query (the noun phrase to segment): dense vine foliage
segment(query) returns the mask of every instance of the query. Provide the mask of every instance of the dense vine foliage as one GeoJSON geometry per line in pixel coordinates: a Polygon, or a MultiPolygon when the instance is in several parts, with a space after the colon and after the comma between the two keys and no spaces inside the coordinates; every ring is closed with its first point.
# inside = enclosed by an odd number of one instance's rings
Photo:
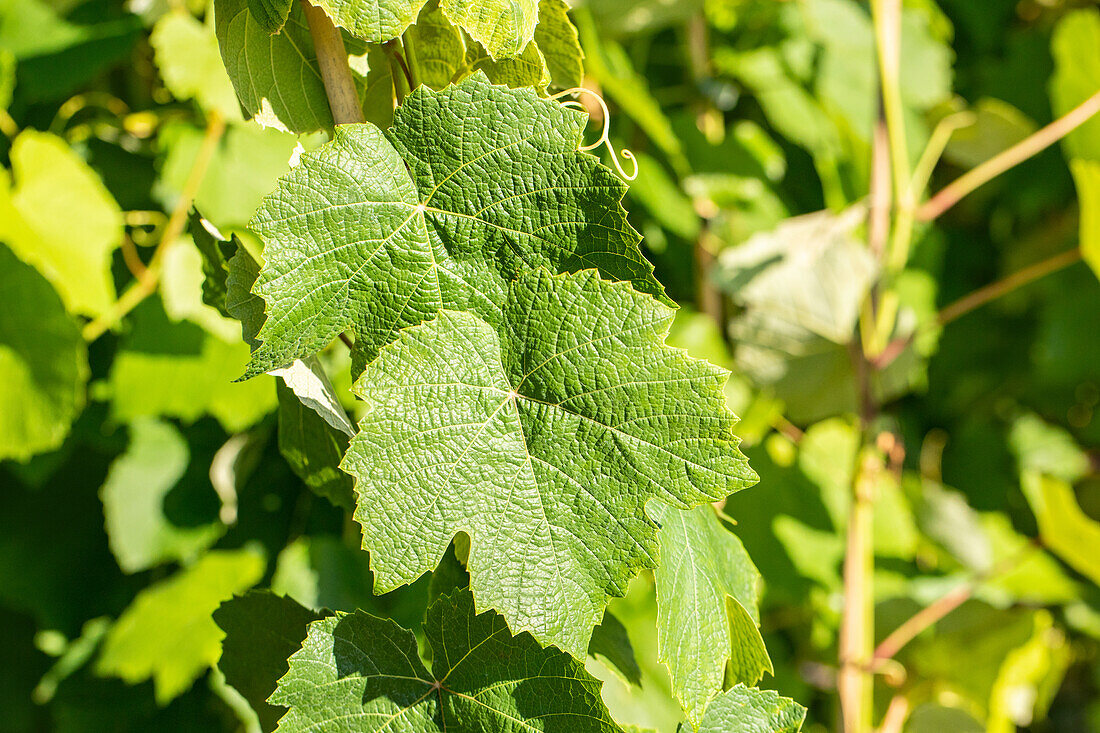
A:
{"type": "Polygon", "coordinates": [[[634,733],[1100,730],[1100,523],[1097,519],[1100,264],[1100,11],[1059,2],[772,0],[211,0],[11,0],[0,7],[0,505],[0,731],[178,730],[634,733]]]}

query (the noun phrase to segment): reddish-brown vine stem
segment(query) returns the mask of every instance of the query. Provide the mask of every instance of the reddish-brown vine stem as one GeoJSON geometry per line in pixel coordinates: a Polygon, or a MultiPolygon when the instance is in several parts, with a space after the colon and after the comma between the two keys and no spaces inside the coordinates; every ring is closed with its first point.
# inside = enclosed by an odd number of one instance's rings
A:
{"type": "Polygon", "coordinates": [[[1077,107],[1018,143],[969,171],[943,189],[917,209],[917,220],[930,221],[938,217],[967,195],[994,178],[1045,149],[1059,140],[1100,112],[1100,90],[1077,107]]]}

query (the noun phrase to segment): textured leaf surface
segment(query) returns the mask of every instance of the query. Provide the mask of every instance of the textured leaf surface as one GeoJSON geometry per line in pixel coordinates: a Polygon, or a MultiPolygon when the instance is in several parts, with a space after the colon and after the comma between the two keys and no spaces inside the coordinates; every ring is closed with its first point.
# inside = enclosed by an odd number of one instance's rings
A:
{"type": "Polygon", "coordinates": [[[69,311],[94,315],[102,313],[115,298],[114,286],[110,274],[111,251],[121,242],[123,221],[120,209],[97,175],[58,136],[27,129],[12,142],[10,155],[15,184],[12,188],[4,171],[0,171],[0,238],[23,260],[38,269],[55,287],[69,311]]]}
{"type": "Polygon", "coordinates": [[[739,539],[724,527],[711,507],[703,506],[684,512],[655,502],[648,510],[660,525],[660,564],[655,572],[658,604],[658,656],[669,668],[674,693],[683,706],[692,725],[697,728],[710,701],[722,691],[729,662],[732,681],[754,684],[767,672],[774,671],[758,629],[757,585],[760,576],[739,539]]]}
{"type": "Polygon", "coordinates": [[[251,551],[211,551],[191,566],[168,579],[144,589],[119,618],[109,632],[96,665],[98,674],[117,676],[131,684],[153,678],[157,701],[163,705],[185,691],[206,668],[215,664],[219,656],[222,633],[210,615],[222,602],[254,585],[262,576],[265,564],[262,557],[251,551]]]}
{"type": "Polygon", "coordinates": [[[218,666],[226,678],[226,682],[243,695],[258,716],[264,732],[274,730],[279,718],[287,711],[283,708],[267,703],[267,699],[275,690],[277,681],[288,671],[288,658],[300,649],[309,623],[322,618],[322,614],[303,607],[295,601],[266,591],[250,591],[223,603],[213,614],[213,620],[225,634],[218,666]]]}
{"type": "Polygon", "coordinates": [[[640,291],[662,294],[619,203],[625,187],[592,156],[578,151],[585,115],[538,98],[532,91],[494,88],[480,74],[438,93],[420,86],[395,113],[393,127],[385,133],[368,124],[338,127],[335,141],[301,157],[300,165],[287,174],[259,209],[252,225],[266,241],[265,265],[253,290],[266,300],[267,320],[259,334],[262,344],[246,374],[252,376],[316,352],[346,329],[355,330],[358,363],[364,363],[401,328],[422,322],[442,308],[473,311],[491,322],[497,322],[509,279],[538,264],[555,271],[597,267],[606,278],[631,281],[640,291]]]}
{"type": "Polygon", "coordinates": [[[332,17],[336,24],[369,43],[380,43],[399,37],[414,21],[426,0],[319,0],[315,4],[323,9],[332,17]]]}
{"type": "Polygon", "coordinates": [[[551,78],[547,63],[536,42],[530,42],[518,56],[494,60],[488,53],[485,48],[471,39],[467,41],[466,64],[470,72],[482,71],[491,83],[517,88],[529,86],[544,89],[550,84],[551,78]]]}
{"type": "Polygon", "coordinates": [[[698,733],[796,733],[800,730],[807,710],[790,699],[781,697],[774,691],[756,689],[738,685],[718,697],[708,706],[707,711],[698,729],[698,733]]]}
{"type": "Polygon", "coordinates": [[[354,389],[372,406],[342,464],[356,479],[359,520],[381,591],[409,582],[436,565],[455,533],[465,531],[473,540],[469,563],[471,586],[480,607],[500,610],[516,632],[529,631],[543,643],[555,643],[581,659],[609,595],[621,596],[633,574],[656,563],[658,538],[643,506],[654,498],[685,508],[724,497],[756,480],[731,433],[735,417],[724,408],[724,371],[663,345],[673,311],[625,285],[602,282],[593,270],[557,277],[538,269],[521,276],[512,287],[498,332],[472,314],[442,310],[435,321],[407,330],[368,367],[354,389]]]}
{"type": "Polygon", "coordinates": [[[269,702],[291,708],[277,728],[281,733],[352,731],[401,731],[405,733],[481,733],[485,731],[521,730],[574,733],[619,731],[600,699],[600,683],[586,673],[580,663],[556,649],[544,649],[528,635],[511,636],[503,619],[492,612],[476,615],[470,592],[461,590],[429,607],[423,630],[433,653],[432,672],[427,670],[418,655],[415,636],[391,621],[359,612],[313,621],[301,650],[290,657],[289,668],[269,702]]]}
{"type": "Polygon", "coordinates": [[[31,267],[18,260],[8,248],[0,244],[0,302],[4,303],[0,319],[0,424],[0,459],[25,460],[34,454],[57,448],[68,433],[72,422],[84,405],[88,368],[86,348],[78,326],[66,312],[57,293],[43,277],[31,267]]]}
{"type": "Polygon", "coordinates": [[[482,44],[494,59],[518,55],[533,41],[538,15],[539,5],[537,0],[440,0],[441,7],[452,22],[466,30],[472,38],[482,44]]]}
{"type": "Polygon", "coordinates": [[[130,427],[130,442],[126,451],[113,462],[100,492],[110,547],[122,570],[128,573],[138,572],[169,560],[189,560],[216,540],[224,529],[219,524],[177,527],[165,514],[164,500],[187,470],[190,454],[186,441],[179,431],[169,423],[147,418],[136,420],[130,427]]]}

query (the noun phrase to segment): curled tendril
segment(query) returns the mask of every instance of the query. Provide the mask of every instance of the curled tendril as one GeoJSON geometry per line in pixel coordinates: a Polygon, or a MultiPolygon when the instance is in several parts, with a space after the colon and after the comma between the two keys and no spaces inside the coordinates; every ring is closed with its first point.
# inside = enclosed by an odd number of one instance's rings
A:
{"type": "Polygon", "coordinates": [[[556,100],[566,96],[575,97],[562,102],[562,106],[586,111],[585,106],[575,99],[580,94],[585,93],[592,95],[602,111],[603,127],[600,137],[595,142],[588,145],[581,145],[579,151],[591,151],[605,144],[610,155],[611,161],[620,176],[629,181],[633,181],[637,178],[639,171],[637,160],[630,150],[623,148],[617,153],[609,138],[610,124],[610,115],[608,107],[602,97],[592,90],[576,86],[553,95],[549,98],[556,100]],[[624,159],[633,162],[633,173],[627,174],[619,160],[620,155],[624,159]]]}

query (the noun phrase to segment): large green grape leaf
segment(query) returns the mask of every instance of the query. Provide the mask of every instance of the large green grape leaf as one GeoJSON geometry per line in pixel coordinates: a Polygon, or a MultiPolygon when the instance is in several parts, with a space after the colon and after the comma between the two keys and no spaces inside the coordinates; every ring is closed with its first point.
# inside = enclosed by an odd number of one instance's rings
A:
{"type": "Polygon", "coordinates": [[[266,566],[263,558],[252,550],[235,551],[211,551],[194,564],[173,576],[142,591],[119,618],[109,632],[96,664],[97,674],[120,677],[131,684],[152,678],[158,703],[164,704],[183,693],[204,670],[218,662],[222,633],[210,616],[222,602],[248,589],[260,579],[266,566]]]}
{"type": "Polygon", "coordinates": [[[708,706],[706,714],[697,729],[697,733],[796,733],[800,730],[807,710],[790,699],[779,696],[775,691],[756,689],[738,685],[718,697],[708,706]]]}
{"type": "Polygon", "coordinates": [[[357,512],[380,591],[410,582],[436,565],[453,537],[462,530],[472,538],[468,568],[479,607],[502,611],[514,631],[530,631],[541,643],[554,643],[581,659],[609,596],[622,596],[632,575],[657,563],[657,533],[643,506],[652,498],[685,508],[721,498],[755,481],[733,434],[734,416],[726,410],[722,389],[726,372],[663,344],[673,311],[624,284],[602,282],[594,270],[554,277],[541,269],[522,274],[511,288],[498,329],[466,312],[443,311],[430,323],[404,330],[363,373],[354,390],[372,406],[341,465],[356,478],[357,512]]]}
{"type": "Polygon", "coordinates": [[[522,730],[573,733],[620,731],[600,699],[600,682],[588,675],[580,663],[558,650],[544,649],[527,634],[512,636],[503,618],[491,612],[477,614],[469,591],[459,591],[432,604],[426,615],[423,630],[433,654],[431,673],[419,658],[415,636],[393,622],[358,611],[312,622],[302,648],[289,659],[289,670],[268,702],[291,708],[278,724],[280,733],[355,731],[362,733],[398,731],[405,733],[479,733],[486,731],[522,730]]]}
{"type": "Polygon", "coordinates": [[[58,448],[68,433],[72,422],[85,404],[85,386],[89,372],[85,345],[76,321],[67,314],[57,293],[44,278],[31,267],[18,260],[11,251],[0,243],[0,302],[4,303],[0,324],[0,438],[0,459],[26,460],[34,454],[58,448]]]}
{"type": "Polygon", "coordinates": [[[122,241],[123,219],[119,207],[94,171],[70,149],[63,139],[51,134],[27,129],[13,141],[10,152],[15,185],[11,186],[6,171],[0,170],[0,237],[20,258],[40,271],[55,287],[69,311],[94,315],[102,314],[114,299],[115,293],[110,271],[111,251],[122,241]]]}
{"type": "Polygon", "coordinates": [[[492,323],[498,321],[508,282],[519,272],[541,265],[555,271],[596,267],[609,279],[631,281],[637,289],[660,296],[663,292],[638,248],[639,236],[629,225],[619,202],[626,187],[593,156],[579,152],[585,114],[537,97],[533,91],[493,87],[480,73],[439,93],[420,86],[394,114],[393,126],[384,132],[368,124],[339,126],[333,142],[301,156],[299,165],[284,176],[256,214],[251,226],[266,240],[265,264],[252,291],[265,299],[267,318],[246,376],[254,376],[318,351],[345,329],[355,332],[357,364],[364,363],[401,328],[425,321],[440,309],[470,310],[492,323]]]}
{"type": "Polygon", "coordinates": [[[110,546],[122,570],[128,573],[138,572],[169,560],[189,560],[215,541],[225,529],[219,522],[192,526],[177,526],[166,516],[164,504],[167,496],[185,474],[190,457],[187,442],[177,429],[169,423],[143,417],[130,425],[130,442],[126,451],[112,463],[105,482],[100,491],[110,546]]]}
{"type": "Polygon", "coordinates": [[[658,604],[658,655],[670,670],[673,690],[683,706],[693,727],[698,729],[708,703],[723,690],[728,662],[733,681],[754,684],[766,673],[773,669],[758,628],[757,586],[759,574],[738,538],[724,527],[713,510],[706,505],[684,512],[655,501],[648,510],[660,525],[660,564],[655,572],[658,604]]]}
{"type": "Polygon", "coordinates": [[[213,614],[213,620],[225,634],[218,666],[225,676],[227,683],[241,693],[256,713],[264,732],[273,730],[286,709],[267,703],[267,699],[275,690],[277,682],[288,670],[288,658],[300,649],[310,622],[320,619],[324,615],[305,608],[294,600],[266,591],[253,590],[224,602],[213,614]]]}

